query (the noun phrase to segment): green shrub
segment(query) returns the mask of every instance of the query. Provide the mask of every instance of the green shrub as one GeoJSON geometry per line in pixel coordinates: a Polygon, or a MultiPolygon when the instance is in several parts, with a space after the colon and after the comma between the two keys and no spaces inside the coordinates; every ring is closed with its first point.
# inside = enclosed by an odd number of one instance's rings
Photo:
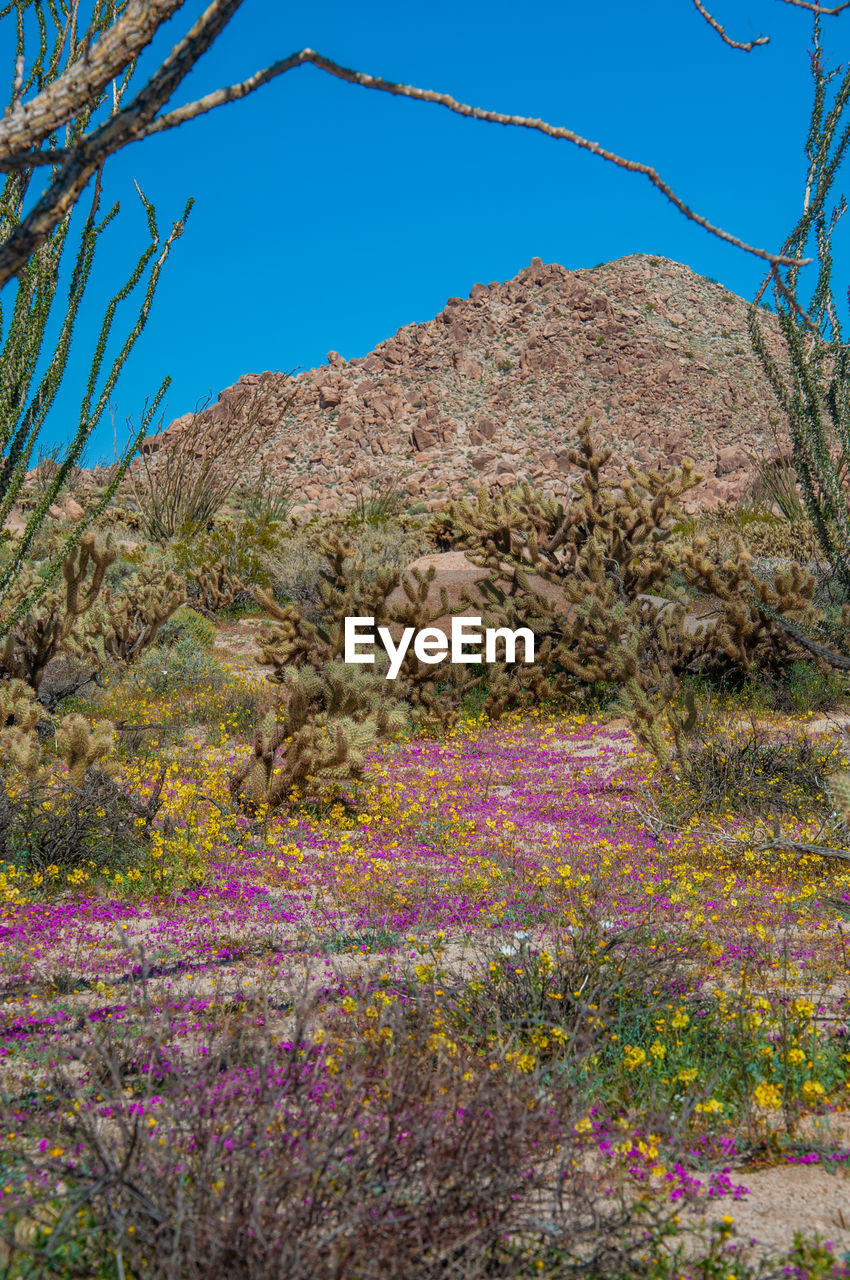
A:
{"type": "Polygon", "coordinates": [[[741,671],[705,672],[683,676],[682,690],[689,691],[698,703],[710,702],[728,709],[750,709],[756,711],[777,711],[801,715],[831,707],[845,697],[847,692],[846,679],[834,671],[824,671],[814,661],[802,659],[790,663],[773,676],[765,674],[750,676],[741,671]]]}
{"type": "Polygon", "coordinates": [[[792,663],[774,687],[774,704],[778,710],[787,711],[798,714],[803,714],[832,706],[847,694],[845,680],[835,671],[823,672],[814,662],[801,660],[792,663]]]}
{"type": "Polygon", "coordinates": [[[213,623],[191,608],[183,607],[176,611],[160,629],[158,640],[160,647],[171,647],[185,640],[204,650],[211,651],[214,645],[216,632],[213,623]]]}
{"type": "Polygon", "coordinates": [[[121,553],[109,567],[106,572],[105,583],[108,589],[118,588],[136,573],[144,557],[137,551],[126,551],[121,553]]]}
{"type": "Polygon", "coordinates": [[[152,693],[159,694],[181,689],[190,690],[206,687],[219,687],[224,682],[225,674],[221,666],[206,649],[199,648],[191,634],[186,634],[170,645],[157,644],[146,651],[133,667],[133,678],[152,693]]]}
{"type": "Polygon", "coordinates": [[[278,552],[286,537],[283,527],[279,524],[222,514],[211,527],[190,537],[179,537],[170,543],[169,558],[175,568],[191,582],[198,571],[211,565],[223,564],[230,575],[241,580],[247,586],[258,585],[267,588],[272,585],[269,563],[278,552]]]}

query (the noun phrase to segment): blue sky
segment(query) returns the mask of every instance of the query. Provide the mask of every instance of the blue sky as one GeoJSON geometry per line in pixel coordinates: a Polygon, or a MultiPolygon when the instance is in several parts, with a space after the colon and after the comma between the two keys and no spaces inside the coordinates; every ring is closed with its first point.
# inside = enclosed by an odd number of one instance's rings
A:
{"type": "MultiPolygon", "coordinates": [[[[98,304],[143,239],[144,226],[132,185],[136,179],[166,222],[178,215],[188,195],[197,201],[186,231],[167,267],[148,327],[115,393],[116,422],[136,417],[165,374],[172,374],[165,422],[249,372],[323,364],[330,349],[360,357],[403,324],[430,319],[451,295],[466,295],[476,281],[507,280],[536,256],[577,268],[638,251],[668,256],[750,297],[762,278],[759,263],[686,222],[644,178],[623,173],[561,141],[455,117],[440,107],[404,101],[342,83],[304,66],[244,101],[116,155],[107,167],[106,194],[122,201],[122,214],[100,259],[96,287],[80,328],[77,373],[81,377],[98,304]]],[[[347,0],[247,0],[224,37],[198,66],[177,101],[237,79],[306,44],[351,67],[449,93],[463,101],[566,125],[622,154],[652,164],[692,207],[746,240],[776,249],[797,218],[803,183],[803,142],[808,119],[810,18],[778,0],[718,0],[713,12],[738,40],[769,33],[772,44],[748,54],[726,48],[687,0],[608,0],[604,7],[564,0],[427,0],[347,0]]],[[[44,435],[61,440],[74,409],[74,376],[44,435]]],[[[160,50],[204,7],[199,1],[161,33],[160,50]]],[[[847,22],[824,18],[826,47],[838,50],[847,22]]],[[[103,427],[93,449],[94,456],[111,452],[111,427],[103,427]]]]}

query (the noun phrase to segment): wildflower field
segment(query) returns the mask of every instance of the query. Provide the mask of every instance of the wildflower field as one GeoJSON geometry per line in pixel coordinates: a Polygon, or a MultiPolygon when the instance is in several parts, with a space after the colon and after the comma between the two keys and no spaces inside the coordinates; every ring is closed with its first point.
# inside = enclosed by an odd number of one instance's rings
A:
{"type": "Polygon", "coordinates": [[[118,1280],[361,1280],[548,1276],[632,1280],[850,1276],[850,1038],[847,983],[850,918],[850,776],[846,755],[850,611],[818,556],[813,527],[764,511],[683,521],[677,498],[697,482],[689,464],[621,487],[599,476],[610,457],[582,423],[574,498],[566,505],[528,487],[449,503],[433,514],[404,511],[394,491],[299,528],[281,495],[236,495],[225,449],[218,498],[193,518],[195,452],[169,452],[120,495],[70,551],[48,523],[20,574],[0,661],[0,1276],[118,1280]],[[347,656],[346,620],[367,618],[392,638],[479,613],[492,632],[533,633],[534,663],[505,650],[481,665],[428,661],[407,644],[391,680],[386,653],[366,670],[347,656]]]}
{"type": "MultiPolygon", "coordinates": [[[[120,751],[122,778],[140,796],[164,773],[160,811],[142,857],[31,867],[7,854],[2,873],[2,1262],[7,1276],[360,1275],[840,1276],[850,1274],[848,1197],[850,1041],[847,991],[850,861],[760,846],[780,833],[798,845],[815,839],[819,822],[786,779],[781,821],[760,817],[757,789],[668,823],[658,819],[657,761],[638,745],[622,717],[542,707],[492,721],[470,709],[448,731],[408,731],[373,752],[362,780],[328,798],[246,815],[228,801],[227,772],[246,750],[246,711],[263,687],[249,672],[218,663],[223,678],[198,692],[190,726],[169,689],[118,681],[86,713],[155,728],[120,751]],[[777,1170],[784,1180],[768,1206],[782,1227],[757,1246],[747,1205],[777,1170]],[[795,1192],[817,1176],[832,1194],[815,1225],[794,1210],[795,1192]]],[[[806,719],[760,714],[760,742],[804,735],[806,719]]],[[[826,723],[813,738],[825,758],[838,749],[826,723]]]]}

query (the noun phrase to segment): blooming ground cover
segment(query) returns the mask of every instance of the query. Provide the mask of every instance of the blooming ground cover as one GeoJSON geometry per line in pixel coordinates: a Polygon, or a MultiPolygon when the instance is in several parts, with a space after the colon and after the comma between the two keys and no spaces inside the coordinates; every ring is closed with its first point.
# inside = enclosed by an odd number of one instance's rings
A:
{"type": "MultiPolygon", "coordinates": [[[[470,713],[443,735],[412,735],[377,751],[363,783],[335,801],[297,804],[269,815],[238,813],[229,802],[226,770],[241,757],[252,682],[237,672],[206,700],[206,733],[184,732],[201,709],[184,707],[176,730],[168,692],[119,691],[127,724],[169,726],[124,751],[123,777],[142,795],[164,768],[163,803],[150,844],[134,864],[1,869],[2,1005],[0,1158],[8,1275],[381,1274],[364,1261],[404,1225],[419,1274],[746,1275],[761,1263],[732,1232],[759,1166],[830,1167],[842,1178],[850,1153],[832,1122],[850,1108],[850,1015],[847,995],[850,862],[756,846],[768,831],[731,805],[709,829],[696,818],[665,827],[646,818],[654,767],[621,720],[547,710],[490,723],[470,713]],[[205,1199],[186,1231],[196,1249],[220,1249],[219,1271],[155,1268],[170,1226],[161,1196],[182,1186],[205,1199]],[[291,1178],[228,1218],[247,1152],[291,1178]],[[239,1270],[235,1261],[284,1226],[302,1250],[279,1271],[239,1270]],[[92,1242],[106,1220],[113,1234],[109,1259],[92,1242]],[[368,1211],[342,1218],[369,1182],[368,1211]],[[443,1224],[429,1235],[415,1205],[443,1224]]],[[[798,1244],[786,1275],[845,1275],[850,1231],[837,1232],[832,1243],[798,1244]]],[[[782,834],[813,841],[819,825],[802,803],[782,834]]],[[[788,731],[788,722],[773,716],[765,734],[788,731]]]]}

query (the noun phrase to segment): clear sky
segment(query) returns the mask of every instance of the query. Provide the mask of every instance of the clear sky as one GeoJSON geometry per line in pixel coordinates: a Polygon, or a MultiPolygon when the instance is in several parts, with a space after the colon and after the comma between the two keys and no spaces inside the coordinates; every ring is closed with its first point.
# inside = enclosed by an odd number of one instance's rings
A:
{"type": "MultiPolygon", "coordinates": [[[[434,317],[450,295],[466,295],[476,281],[505,280],[538,256],[572,269],[639,251],[671,257],[749,297],[762,279],[761,264],[686,222],[644,178],[618,171],[574,147],[523,131],[465,120],[442,109],[346,85],[311,67],[301,67],[240,103],[128,149],[108,162],[107,194],[122,201],[122,213],[100,260],[95,303],[142,242],[144,227],[132,186],[135,178],[169,223],[192,195],[196,206],[164,275],[149,324],[116,391],[116,421],[137,417],[145,399],[170,372],[166,422],[250,371],[304,369],[324,362],[330,349],[359,357],[402,325],[434,317]]],[[[175,103],[237,79],[305,45],[369,73],[447,92],[465,102],[564,124],[626,156],[652,164],[695,210],[746,240],[775,250],[795,222],[801,205],[810,91],[811,18],[780,0],[717,0],[712,12],[739,41],[768,33],[772,43],[749,54],[726,48],[688,0],[596,0],[426,0],[246,0],[228,32],[200,63],[175,103]]],[[[824,18],[825,42],[840,57],[850,20],[824,18]]],[[[75,403],[66,395],[46,434],[54,440],[65,438],[75,403]]],[[[165,28],[155,49],[163,49],[204,6],[199,0],[165,28]]],[[[80,325],[78,375],[94,325],[94,306],[80,325]]],[[[111,428],[103,428],[93,455],[111,450],[111,428]]]]}

